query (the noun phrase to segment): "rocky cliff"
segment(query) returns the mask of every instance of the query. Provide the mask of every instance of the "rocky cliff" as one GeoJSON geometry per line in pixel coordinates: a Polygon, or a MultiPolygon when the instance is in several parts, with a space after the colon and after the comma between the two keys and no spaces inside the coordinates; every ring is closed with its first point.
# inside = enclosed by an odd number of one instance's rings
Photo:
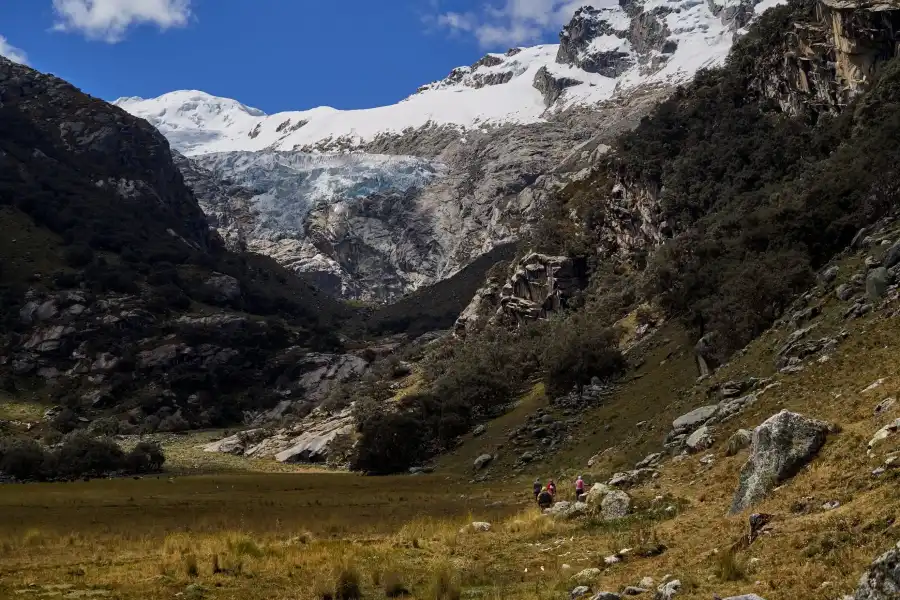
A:
{"type": "MultiPolygon", "coordinates": [[[[4,242],[0,246],[0,375],[7,395],[39,398],[56,407],[49,412],[62,432],[104,416],[112,418],[110,429],[171,430],[238,422],[289,397],[315,401],[316,382],[304,376],[319,367],[305,359],[312,349],[341,351],[334,329],[352,314],[268,258],[238,252],[245,244],[240,238],[227,240],[230,251],[210,225],[180,172],[199,187],[206,174],[183,162],[181,171],[176,167],[167,140],[142,119],[83,93],[61,80],[0,58],[0,228],[4,242]]],[[[219,227],[247,216],[236,209],[213,223],[219,227]]],[[[214,182],[208,190],[236,198],[232,191],[214,182]]]]}

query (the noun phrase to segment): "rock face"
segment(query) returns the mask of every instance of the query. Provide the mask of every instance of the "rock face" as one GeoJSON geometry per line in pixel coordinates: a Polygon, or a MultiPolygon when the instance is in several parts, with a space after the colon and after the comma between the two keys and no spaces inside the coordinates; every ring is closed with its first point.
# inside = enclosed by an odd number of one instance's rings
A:
{"type": "Polygon", "coordinates": [[[585,265],[571,258],[562,256],[551,256],[532,252],[519,259],[509,268],[509,276],[501,285],[496,281],[491,281],[479,291],[457,320],[454,329],[460,335],[489,323],[515,326],[546,318],[565,309],[573,296],[586,285],[585,265]]]}
{"type": "Polygon", "coordinates": [[[176,165],[167,140],[149,124],[116,107],[86,95],[64,81],[0,58],[0,121],[5,129],[0,139],[0,169],[4,174],[4,190],[20,199],[22,208],[6,214],[9,236],[38,240],[57,240],[46,251],[47,267],[30,266],[27,275],[11,268],[27,257],[15,245],[2,248],[4,308],[18,321],[17,330],[0,329],[0,376],[32,377],[49,397],[66,398],[66,407],[84,424],[97,416],[116,416],[122,428],[148,432],[231,425],[271,408],[288,396],[303,397],[292,368],[316,346],[324,352],[341,349],[338,341],[323,332],[335,329],[329,320],[345,310],[333,301],[322,298],[308,283],[286,273],[267,258],[236,255],[211,227],[176,165]]]}
{"type": "Polygon", "coordinates": [[[739,486],[734,496],[731,508],[732,514],[742,511],[763,499],[777,484],[793,476],[814,457],[825,442],[828,429],[828,424],[787,411],[781,411],[756,428],[753,433],[750,455],[741,472],[739,486]]]}
{"type": "Polygon", "coordinates": [[[856,591],[853,596],[853,600],[887,600],[900,597],[900,542],[896,546],[875,560],[866,572],[861,578],[856,591]]]}
{"type": "Polygon", "coordinates": [[[348,452],[355,440],[355,430],[356,424],[352,416],[352,412],[349,408],[332,415],[321,409],[315,409],[306,417],[292,426],[275,430],[259,429],[248,430],[209,444],[202,448],[207,452],[222,452],[256,458],[272,458],[283,463],[323,463],[340,464],[343,457],[336,456],[332,453],[340,441],[347,441],[340,450],[348,452]]]}

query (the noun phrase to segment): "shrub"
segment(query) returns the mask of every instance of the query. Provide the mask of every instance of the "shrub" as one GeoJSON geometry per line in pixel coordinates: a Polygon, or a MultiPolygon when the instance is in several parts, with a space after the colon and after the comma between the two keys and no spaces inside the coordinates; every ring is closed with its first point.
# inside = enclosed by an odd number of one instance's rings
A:
{"type": "Polygon", "coordinates": [[[42,480],[48,475],[49,459],[47,451],[36,441],[23,438],[0,440],[0,473],[12,478],[23,481],[32,480],[42,480]]]}
{"type": "Polygon", "coordinates": [[[141,474],[160,471],[165,461],[165,457],[161,447],[158,443],[142,441],[125,455],[124,463],[125,469],[131,473],[141,474]]]}
{"type": "Polygon", "coordinates": [[[339,570],[336,576],[334,596],[335,600],[360,600],[362,596],[359,574],[353,567],[345,566],[339,570]]]}
{"type": "Polygon", "coordinates": [[[94,438],[84,432],[74,432],[64,439],[61,446],[55,453],[57,462],[58,476],[76,477],[84,475],[93,476],[100,476],[124,469],[124,454],[120,447],[111,440],[102,438],[94,438]]]}
{"type": "Polygon", "coordinates": [[[401,576],[397,571],[392,570],[386,572],[381,579],[381,583],[384,593],[387,598],[395,598],[409,596],[410,592],[404,583],[401,576]]]}
{"type": "Polygon", "coordinates": [[[589,383],[593,378],[608,379],[622,372],[625,367],[625,361],[617,346],[618,336],[613,330],[602,327],[588,316],[579,314],[555,323],[554,334],[549,336],[543,359],[544,371],[548,392],[559,395],[567,393],[574,387],[580,388],[589,383]]]}

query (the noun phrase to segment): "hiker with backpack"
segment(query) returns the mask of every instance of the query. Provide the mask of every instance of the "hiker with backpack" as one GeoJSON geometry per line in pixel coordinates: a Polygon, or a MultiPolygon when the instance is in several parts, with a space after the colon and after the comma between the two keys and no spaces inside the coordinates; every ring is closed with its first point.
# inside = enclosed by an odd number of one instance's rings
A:
{"type": "Polygon", "coordinates": [[[576,478],[575,484],[576,500],[580,498],[585,492],[585,485],[582,476],[578,474],[577,480],[576,478]]]}

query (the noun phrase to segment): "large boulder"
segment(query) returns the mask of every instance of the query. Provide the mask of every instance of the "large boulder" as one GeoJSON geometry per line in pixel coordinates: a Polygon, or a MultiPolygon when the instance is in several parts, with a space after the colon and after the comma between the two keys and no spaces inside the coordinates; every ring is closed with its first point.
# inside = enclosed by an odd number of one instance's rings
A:
{"type": "Polygon", "coordinates": [[[866,293],[870,300],[880,300],[885,294],[891,278],[887,269],[883,267],[872,269],[866,276],[866,293]]]}
{"type": "Polygon", "coordinates": [[[741,471],[739,487],[735,493],[731,508],[731,514],[737,513],[760,501],[779,483],[793,476],[814,457],[825,442],[829,424],[784,410],[769,418],[754,430],[752,438],[750,456],[741,471]]]}
{"type": "Polygon", "coordinates": [[[484,469],[492,461],[494,457],[490,454],[483,454],[478,457],[474,460],[473,466],[476,471],[484,469]]]}
{"type": "Polygon", "coordinates": [[[615,520],[627,517],[630,511],[631,499],[629,495],[623,491],[619,490],[613,490],[606,495],[601,502],[601,514],[605,520],[615,520]]]}
{"type": "Polygon", "coordinates": [[[875,560],[860,580],[856,591],[852,598],[856,600],[894,600],[900,597],[900,542],[896,546],[875,560]]]}
{"type": "Polygon", "coordinates": [[[606,484],[602,483],[595,483],[587,493],[585,499],[585,503],[590,507],[600,507],[601,502],[606,496],[608,494],[613,491],[613,488],[606,484]]]}
{"type": "Polygon", "coordinates": [[[715,441],[709,426],[704,425],[692,433],[685,442],[685,445],[689,452],[694,453],[705,450],[711,447],[715,441]]]}
{"type": "Polygon", "coordinates": [[[715,415],[719,405],[708,405],[702,406],[687,413],[679,417],[673,421],[672,427],[674,434],[690,434],[704,424],[715,415]]]}

